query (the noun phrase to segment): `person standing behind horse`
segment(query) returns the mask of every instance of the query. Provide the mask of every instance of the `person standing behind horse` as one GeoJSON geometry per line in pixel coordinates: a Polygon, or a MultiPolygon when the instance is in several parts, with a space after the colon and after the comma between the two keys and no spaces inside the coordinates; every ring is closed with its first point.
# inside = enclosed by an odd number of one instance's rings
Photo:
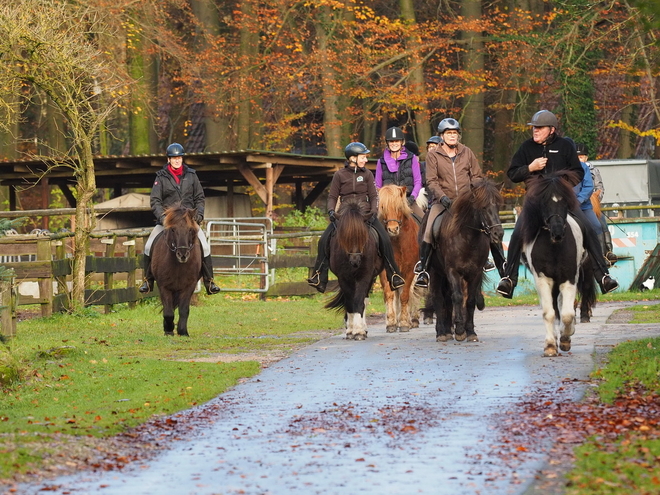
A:
{"type": "Polygon", "coordinates": [[[339,199],[345,200],[353,199],[364,205],[364,209],[370,214],[368,222],[377,231],[379,239],[379,250],[385,262],[385,268],[391,288],[395,290],[404,286],[405,282],[396,263],[392,246],[386,230],[377,218],[378,210],[378,194],[375,186],[374,175],[366,166],[368,160],[367,156],[371,151],[363,144],[356,141],[346,146],[345,151],[346,162],[344,168],[337,171],[333,176],[327,202],[327,209],[330,223],[319,240],[317,258],[315,263],[313,275],[307,280],[308,284],[314,287],[321,293],[325,292],[328,280],[328,274],[330,254],[330,239],[335,227],[334,223],[336,219],[335,212],[339,199]]]}
{"type": "Polygon", "coordinates": [[[426,170],[427,186],[433,199],[433,203],[427,213],[426,226],[420,248],[420,260],[415,268],[417,279],[415,283],[417,287],[428,288],[430,279],[427,270],[433,248],[433,226],[435,219],[449,209],[453,201],[462,193],[469,190],[472,180],[484,178],[476,157],[470,148],[460,143],[460,125],[458,121],[452,118],[446,118],[438,124],[438,136],[444,141],[429,153],[426,160],[426,170]]]}
{"type": "MultiPolygon", "coordinates": [[[[566,139],[557,135],[558,121],[555,115],[547,110],[541,110],[535,114],[527,125],[532,127],[532,138],[522,143],[514,155],[506,175],[513,183],[525,182],[527,186],[538,177],[563,170],[569,170],[575,173],[580,182],[584,176],[584,171],[577,156],[575,147],[566,139]]],[[[587,227],[588,222],[579,207],[570,211],[582,229],[584,240],[584,245],[591,257],[596,278],[603,293],[611,292],[617,288],[618,284],[610,275],[600,250],[597,238],[593,229],[587,227]]],[[[523,207],[510,240],[505,272],[496,289],[503,297],[510,299],[517,284],[520,259],[522,250],[519,227],[522,218],[526,213],[523,207]]]]}
{"type": "Polygon", "coordinates": [[[386,147],[381,158],[377,161],[375,179],[376,189],[391,184],[401,186],[406,186],[408,203],[416,216],[421,219],[424,213],[416,203],[416,199],[423,186],[420,164],[417,155],[405,146],[405,135],[400,127],[392,127],[387,130],[385,135],[386,147]]]}
{"type": "MultiPolygon", "coordinates": [[[[580,162],[585,163],[588,167],[594,183],[594,190],[593,195],[599,206],[604,196],[604,185],[601,174],[598,168],[593,166],[588,160],[588,149],[585,143],[577,143],[576,146],[578,158],[580,162]]],[[[601,237],[599,238],[604,255],[606,259],[611,265],[618,261],[618,257],[612,252],[613,248],[612,241],[605,214],[601,211],[598,218],[601,228],[601,237]]]]}
{"type": "MultiPolygon", "coordinates": [[[[204,219],[205,200],[203,189],[195,171],[184,163],[185,152],[183,146],[177,143],[171,143],[166,150],[167,162],[163,168],[157,172],[150,196],[150,202],[152,211],[157,220],[157,224],[152,231],[146,243],[144,250],[144,281],[138,291],[142,293],[147,293],[153,290],[154,278],[151,269],[151,250],[153,243],[160,233],[164,231],[163,223],[166,209],[177,203],[191,209],[197,209],[197,216],[196,221],[199,225],[204,219]]],[[[206,290],[209,295],[219,293],[220,289],[213,280],[213,267],[210,247],[205,235],[198,225],[198,237],[203,251],[202,275],[206,290]]]]}

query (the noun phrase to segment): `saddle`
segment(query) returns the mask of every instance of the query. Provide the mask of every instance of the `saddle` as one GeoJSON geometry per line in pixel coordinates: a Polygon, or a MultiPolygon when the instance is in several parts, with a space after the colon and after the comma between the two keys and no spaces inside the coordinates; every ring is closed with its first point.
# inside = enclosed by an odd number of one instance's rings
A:
{"type": "Polygon", "coordinates": [[[447,210],[443,210],[434,220],[431,231],[432,235],[434,248],[437,248],[440,236],[440,229],[447,210]]]}

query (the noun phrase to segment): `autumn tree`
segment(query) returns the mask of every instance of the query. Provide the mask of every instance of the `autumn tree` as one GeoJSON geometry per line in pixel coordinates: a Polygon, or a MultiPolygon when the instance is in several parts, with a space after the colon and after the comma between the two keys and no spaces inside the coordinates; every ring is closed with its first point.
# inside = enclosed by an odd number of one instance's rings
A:
{"type": "MultiPolygon", "coordinates": [[[[81,310],[85,301],[85,261],[90,233],[94,227],[95,219],[92,198],[96,190],[93,157],[93,143],[100,125],[117,103],[121,82],[117,78],[118,70],[111,66],[105,53],[95,45],[102,28],[99,17],[93,10],[79,8],[71,4],[48,0],[17,0],[6,2],[0,9],[0,53],[3,69],[0,73],[0,104],[8,122],[15,122],[21,119],[21,109],[30,104],[30,99],[38,92],[43,93],[64,118],[64,133],[68,147],[65,155],[54,157],[31,156],[45,162],[50,167],[71,167],[76,181],[76,205],[73,259],[73,288],[71,298],[71,310],[81,310]]],[[[0,125],[7,126],[3,118],[0,125]]]]}

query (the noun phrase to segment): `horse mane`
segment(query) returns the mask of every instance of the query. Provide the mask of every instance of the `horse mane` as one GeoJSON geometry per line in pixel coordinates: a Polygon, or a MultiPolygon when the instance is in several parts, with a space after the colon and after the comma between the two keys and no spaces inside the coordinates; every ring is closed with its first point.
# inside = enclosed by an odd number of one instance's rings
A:
{"type": "Polygon", "coordinates": [[[578,183],[577,175],[570,171],[561,171],[538,177],[529,184],[523,205],[523,209],[527,213],[518,221],[522,221],[521,229],[524,243],[531,241],[544,225],[545,219],[543,213],[546,207],[552,200],[553,195],[562,197],[565,201],[569,211],[579,208],[579,204],[572,185],[578,183]]]}
{"type": "Polygon", "coordinates": [[[602,209],[600,200],[599,195],[599,191],[594,190],[590,198],[591,203],[595,214],[597,218],[600,218],[602,214],[602,209]]]}
{"type": "Polygon", "coordinates": [[[491,204],[502,205],[503,200],[496,185],[491,181],[487,179],[478,179],[471,183],[470,189],[461,193],[452,205],[450,209],[451,214],[445,225],[445,234],[449,237],[457,235],[460,229],[474,217],[475,211],[485,210],[491,204]]]}
{"type": "Polygon", "coordinates": [[[401,195],[403,186],[390,185],[386,185],[379,190],[379,206],[381,211],[388,212],[401,212],[404,216],[409,217],[412,215],[412,211],[408,203],[405,193],[401,195]]]}
{"type": "Polygon", "coordinates": [[[369,234],[365,224],[365,214],[363,213],[361,204],[353,201],[346,201],[341,204],[338,214],[340,218],[337,227],[337,239],[341,248],[346,252],[352,252],[357,246],[361,249],[366,243],[369,234]]]}
{"type": "Polygon", "coordinates": [[[177,203],[165,209],[165,218],[163,224],[165,228],[196,228],[195,218],[197,210],[190,209],[178,203],[177,203]]]}

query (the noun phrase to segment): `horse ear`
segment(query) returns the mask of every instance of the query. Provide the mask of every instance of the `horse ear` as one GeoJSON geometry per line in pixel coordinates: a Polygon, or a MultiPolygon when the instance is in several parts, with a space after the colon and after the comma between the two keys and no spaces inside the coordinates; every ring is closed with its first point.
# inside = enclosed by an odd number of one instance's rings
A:
{"type": "Polygon", "coordinates": [[[197,208],[190,210],[188,210],[188,216],[193,220],[195,220],[197,216],[197,212],[198,212],[197,208]]]}
{"type": "Polygon", "coordinates": [[[405,198],[405,197],[407,193],[407,187],[405,186],[399,186],[399,190],[400,196],[405,198]]]}

